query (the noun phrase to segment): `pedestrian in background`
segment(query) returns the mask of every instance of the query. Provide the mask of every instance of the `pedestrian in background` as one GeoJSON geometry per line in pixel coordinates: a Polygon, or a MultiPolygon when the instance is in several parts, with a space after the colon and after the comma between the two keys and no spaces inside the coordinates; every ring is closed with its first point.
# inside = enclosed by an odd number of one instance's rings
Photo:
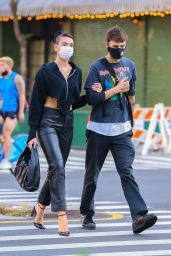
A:
{"type": "Polygon", "coordinates": [[[1,99],[0,97],[1,102],[0,111],[0,125],[3,125],[1,140],[4,146],[4,158],[0,164],[0,169],[11,169],[11,164],[8,160],[10,152],[12,142],[11,141],[11,136],[16,126],[18,121],[20,122],[24,122],[24,117],[25,95],[25,84],[24,80],[22,76],[13,71],[14,62],[12,58],[6,56],[0,58],[0,72],[1,76],[0,81],[0,91],[1,99]]]}
{"type": "Polygon", "coordinates": [[[117,25],[107,31],[105,40],[108,53],[104,58],[98,60],[92,64],[85,84],[85,91],[86,89],[88,103],[93,106],[92,108],[90,120],[88,124],[86,133],[87,137],[86,164],[86,169],[80,209],[82,215],[82,226],[86,229],[95,229],[96,225],[92,218],[95,214],[94,201],[94,197],[96,189],[98,177],[108,152],[110,151],[114,159],[117,171],[120,176],[121,182],[125,197],[128,203],[133,221],[132,226],[134,233],[139,233],[155,224],[157,220],[157,216],[148,213],[147,207],[140,193],[139,188],[134,178],[132,165],[134,160],[135,152],[134,146],[131,139],[132,135],[133,114],[135,102],[135,83],[137,78],[135,66],[134,62],[127,58],[123,57],[124,52],[127,40],[127,33],[117,25]],[[92,87],[94,83],[102,85],[103,90],[98,92],[93,91],[92,87]]]}

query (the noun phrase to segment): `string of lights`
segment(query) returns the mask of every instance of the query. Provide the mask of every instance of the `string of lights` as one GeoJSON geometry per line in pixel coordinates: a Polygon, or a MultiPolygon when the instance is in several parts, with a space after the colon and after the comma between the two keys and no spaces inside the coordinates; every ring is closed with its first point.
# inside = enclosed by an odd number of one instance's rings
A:
{"type": "MultiPolygon", "coordinates": [[[[78,14],[72,15],[68,14],[64,15],[52,14],[47,14],[39,16],[32,17],[30,16],[26,17],[27,20],[30,21],[34,19],[38,21],[41,20],[50,19],[52,18],[61,19],[65,17],[66,17],[72,20],[73,19],[80,19],[78,20],[87,19],[102,19],[118,17],[122,19],[129,17],[133,18],[137,17],[150,16],[157,16],[164,17],[171,14],[171,10],[166,10],[168,11],[160,12],[148,12],[132,13],[126,12],[128,13],[121,13],[123,14],[116,12],[112,13],[100,14],[91,15],[93,14],[76,15],[78,14]]],[[[0,21],[3,22],[7,22],[14,19],[14,16],[9,16],[11,17],[0,17],[0,21]]],[[[17,19],[20,20],[26,18],[24,17],[18,16],[17,19]]]]}

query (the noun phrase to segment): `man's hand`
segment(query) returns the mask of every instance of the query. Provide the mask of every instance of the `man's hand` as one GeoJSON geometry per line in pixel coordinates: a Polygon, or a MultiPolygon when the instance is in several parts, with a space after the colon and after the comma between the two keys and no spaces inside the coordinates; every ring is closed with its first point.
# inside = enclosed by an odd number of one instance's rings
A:
{"type": "Polygon", "coordinates": [[[102,87],[101,83],[95,83],[92,85],[92,89],[97,92],[101,92],[102,91],[102,87]]]}
{"type": "Polygon", "coordinates": [[[128,78],[127,77],[125,78],[120,80],[118,84],[112,88],[108,90],[105,91],[105,100],[106,100],[112,97],[112,96],[121,92],[124,93],[124,92],[128,92],[130,87],[129,84],[128,78]]]}
{"type": "Polygon", "coordinates": [[[128,92],[130,87],[129,83],[128,78],[123,78],[125,79],[121,79],[115,88],[118,92],[118,93],[123,92],[121,93],[128,92]]]}
{"type": "Polygon", "coordinates": [[[34,146],[35,149],[37,142],[36,138],[34,138],[28,142],[28,146],[31,151],[34,146]]]}
{"type": "Polygon", "coordinates": [[[20,123],[24,122],[25,116],[24,117],[24,112],[19,112],[18,115],[18,120],[20,123]]]}

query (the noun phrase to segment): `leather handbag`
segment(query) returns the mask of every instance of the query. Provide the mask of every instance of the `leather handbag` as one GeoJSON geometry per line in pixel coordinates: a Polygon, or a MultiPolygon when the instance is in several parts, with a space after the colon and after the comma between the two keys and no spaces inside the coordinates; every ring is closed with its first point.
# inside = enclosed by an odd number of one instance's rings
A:
{"type": "Polygon", "coordinates": [[[21,186],[21,188],[29,192],[33,192],[37,190],[38,190],[40,181],[40,168],[38,152],[37,147],[35,148],[33,147],[31,151],[28,147],[26,147],[20,156],[18,160],[15,168],[12,172],[20,186],[21,186]]]}

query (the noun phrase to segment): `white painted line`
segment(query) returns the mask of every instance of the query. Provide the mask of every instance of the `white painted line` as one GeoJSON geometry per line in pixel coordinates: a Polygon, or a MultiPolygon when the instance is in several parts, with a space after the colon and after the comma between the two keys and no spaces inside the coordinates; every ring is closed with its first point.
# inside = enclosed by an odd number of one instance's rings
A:
{"type": "Polygon", "coordinates": [[[163,162],[155,160],[153,161],[141,159],[142,160],[138,159],[136,159],[135,158],[134,163],[139,164],[145,164],[158,166],[158,165],[163,167],[165,165],[169,166],[170,164],[171,166],[171,162],[167,162],[163,161],[163,162]]]}
{"type": "MultiPolygon", "coordinates": [[[[151,170],[158,171],[162,168],[158,166],[150,166],[146,165],[140,166],[133,165],[133,169],[138,170],[148,170],[146,171],[151,170]]],[[[81,166],[77,166],[73,165],[74,166],[66,166],[66,172],[72,172],[77,171],[85,173],[83,172],[85,172],[85,168],[81,166]]],[[[102,171],[107,171],[112,172],[116,170],[115,166],[103,166],[102,171]]],[[[40,164],[41,171],[46,172],[44,171],[48,172],[47,171],[48,166],[46,165],[42,165],[40,164]]],[[[170,166],[165,166],[167,167],[161,167],[164,169],[170,170],[171,168],[170,166]]]]}
{"type": "MultiPolygon", "coordinates": [[[[111,209],[111,207],[121,208],[119,207],[121,206],[110,206],[113,205],[121,204],[123,202],[115,202],[101,201],[97,202],[99,201],[95,202],[95,206],[98,205],[106,205],[104,207],[106,208],[104,209],[108,208],[106,209],[111,209]]],[[[75,205],[79,205],[81,203],[79,202],[74,202],[75,205]]],[[[98,206],[97,206],[96,209],[102,209],[100,208],[104,206],[98,206]]]]}
{"type": "MultiPolygon", "coordinates": [[[[16,202],[24,202],[22,201],[27,202],[35,202],[36,201],[36,197],[34,198],[26,198],[28,199],[22,198],[24,199],[20,198],[16,198],[18,199],[12,198],[12,197],[11,195],[10,199],[0,199],[0,203],[9,202],[13,202],[11,203],[16,202]]],[[[81,200],[78,198],[67,198],[67,201],[77,200],[81,200]]]]}
{"type": "MultiPolygon", "coordinates": [[[[167,162],[168,161],[160,162],[162,161],[157,161],[157,159],[153,160],[155,161],[140,159],[135,159],[133,164],[138,166],[139,164],[143,164],[143,167],[145,164],[145,166],[149,165],[147,166],[152,166],[156,167],[160,166],[165,168],[166,166],[169,167],[170,167],[171,163],[171,161],[167,162]]],[[[84,167],[85,165],[85,161],[79,160],[81,159],[75,160],[73,160],[69,158],[67,162],[66,166],[71,165],[79,165],[84,167]]],[[[107,166],[111,167],[115,167],[115,165],[114,160],[109,160],[105,161],[105,162],[103,166],[105,167],[107,166]]],[[[40,164],[46,164],[47,166],[47,161],[44,159],[40,159],[40,164]]]]}
{"type": "Polygon", "coordinates": [[[1,191],[4,192],[16,191],[16,189],[0,189],[0,193],[1,191]]]}
{"type": "Polygon", "coordinates": [[[39,196],[37,195],[33,194],[35,195],[29,194],[31,195],[27,194],[28,195],[24,194],[25,195],[21,194],[23,195],[19,194],[21,195],[15,194],[14,193],[10,195],[1,195],[0,193],[0,200],[3,199],[7,198],[11,198],[11,201],[13,201],[13,198],[21,198],[22,196],[23,200],[25,198],[31,198],[39,196]]]}
{"type": "Polygon", "coordinates": [[[6,173],[11,174],[10,170],[0,170],[0,174],[4,173],[6,174],[8,174],[6,173]]]}
{"type": "Polygon", "coordinates": [[[85,166],[85,164],[81,162],[76,161],[78,162],[67,161],[66,167],[71,166],[69,165],[74,166],[86,167],[85,166]]]}
{"type": "MultiPolygon", "coordinates": [[[[127,222],[119,223],[121,222],[112,223],[109,222],[105,223],[99,223],[97,224],[97,228],[99,227],[103,228],[110,227],[131,227],[132,223],[131,222],[127,222]]],[[[27,226],[22,225],[24,226],[6,226],[0,227],[0,231],[8,231],[25,230],[31,230],[36,228],[32,225],[25,225],[27,226]]],[[[171,225],[171,221],[167,221],[159,222],[159,221],[154,225],[157,226],[171,225]]],[[[57,223],[56,225],[52,224],[52,225],[47,224],[46,227],[46,228],[51,229],[56,229],[57,227],[57,223]]],[[[80,228],[81,226],[81,224],[69,224],[69,227],[72,228],[80,228]]]]}
{"type": "Polygon", "coordinates": [[[36,202],[36,198],[28,198],[27,200],[25,199],[19,199],[21,198],[17,199],[11,199],[13,198],[9,199],[0,199],[0,203],[10,202],[14,203],[15,202],[27,202],[25,201],[30,202],[36,202]]]}
{"type": "MultiPolygon", "coordinates": [[[[83,238],[94,237],[119,236],[133,235],[134,234],[130,231],[115,231],[99,232],[91,231],[93,232],[75,233],[71,233],[70,237],[67,238],[83,238]]],[[[64,238],[60,236],[57,235],[59,234],[51,234],[35,235],[31,234],[33,235],[20,235],[6,236],[0,237],[0,241],[6,241],[29,240],[38,240],[47,239],[60,238],[64,238]]],[[[144,231],[143,235],[150,235],[167,234],[171,234],[171,229],[166,229],[168,230],[148,230],[144,231]]],[[[136,236],[135,237],[136,239],[136,236]]]]}
{"type": "Polygon", "coordinates": [[[0,192],[0,195],[38,195],[38,192],[34,192],[28,193],[30,192],[25,192],[14,190],[16,191],[10,192],[0,192]]]}
{"type": "Polygon", "coordinates": [[[158,216],[159,219],[167,219],[165,218],[170,219],[171,219],[171,215],[164,215],[162,216],[158,216]]]}
{"type": "Polygon", "coordinates": [[[143,164],[141,163],[133,163],[133,167],[139,167],[141,165],[141,167],[158,168],[171,168],[171,165],[169,164],[167,165],[161,164],[161,167],[160,165],[155,163],[156,164],[152,164],[144,163],[143,164]]]}
{"type": "Polygon", "coordinates": [[[110,205],[106,206],[97,206],[95,207],[97,211],[98,210],[104,210],[119,209],[126,209],[130,208],[126,205],[119,205],[113,206],[110,205]]]}
{"type": "Polygon", "coordinates": [[[24,251],[51,250],[56,249],[54,250],[65,249],[85,248],[91,248],[110,247],[121,247],[139,245],[164,245],[171,244],[171,239],[162,239],[160,240],[149,240],[129,241],[122,241],[102,242],[96,242],[82,243],[54,244],[35,245],[23,246],[16,246],[0,247],[0,252],[11,252],[24,251]]]}
{"type": "MultiPolygon", "coordinates": [[[[156,250],[154,251],[138,251],[126,252],[106,253],[94,253],[90,255],[92,256],[160,256],[167,255],[171,256],[171,250],[156,250]]],[[[60,255],[63,256],[72,256],[73,254],[71,255],[60,255]]],[[[54,255],[52,256],[56,256],[58,255],[54,255]]]]}
{"type": "MultiPolygon", "coordinates": [[[[170,213],[171,215],[171,210],[151,210],[148,212],[158,214],[170,213]]],[[[114,213],[128,214],[130,214],[130,211],[124,211],[120,210],[122,211],[117,211],[114,213]]]]}
{"type": "Polygon", "coordinates": [[[66,168],[66,172],[68,168],[69,171],[69,169],[73,169],[83,171],[86,169],[80,166],[66,166],[65,170],[66,168]]]}
{"type": "Polygon", "coordinates": [[[171,161],[170,157],[166,157],[154,156],[136,156],[136,159],[141,159],[146,160],[150,159],[155,161],[159,161],[162,162],[160,161],[167,162],[171,162],[171,161]]]}

